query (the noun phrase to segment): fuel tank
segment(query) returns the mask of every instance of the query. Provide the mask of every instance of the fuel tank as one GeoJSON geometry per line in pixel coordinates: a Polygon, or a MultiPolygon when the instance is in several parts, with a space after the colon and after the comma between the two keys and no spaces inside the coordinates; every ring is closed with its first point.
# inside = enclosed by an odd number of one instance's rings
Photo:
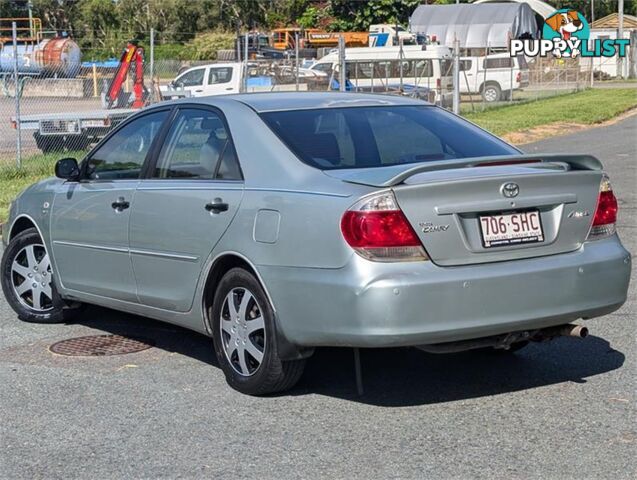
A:
{"type": "MultiPolygon", "coordinates": [[[[79,46],[70,38],[59,37],[48,39],[44,39],[37,43],[26,42],[17,44],[18,69],[19,73],[55,77],[73,78],[79,73],[81,65],[81,51],[79,46]]],[[[0,72],[14,72],[14,48],[12,42],[0,43],[0,72]]]]}

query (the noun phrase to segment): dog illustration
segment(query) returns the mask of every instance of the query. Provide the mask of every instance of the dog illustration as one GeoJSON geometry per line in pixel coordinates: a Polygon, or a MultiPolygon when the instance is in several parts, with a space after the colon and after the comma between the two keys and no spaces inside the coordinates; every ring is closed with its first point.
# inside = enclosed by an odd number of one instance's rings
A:
{"type": "MultiPolygon", "coordinates": [[[[561,36],[562,40],[566,41],[570,40],[573,33],[583,29],[583,24],[579,17],[578,12],[573,10],[571,10],[565,13],[557,13],[546,19],[545,22],[547,25],[561,36]]],[[[577,49],[573,49],[570,53],[566,52],[564,54],[559,50],[555,49],[553,53],[556,57],[567,56],[576,57],[581,52],[577,49]]]]}

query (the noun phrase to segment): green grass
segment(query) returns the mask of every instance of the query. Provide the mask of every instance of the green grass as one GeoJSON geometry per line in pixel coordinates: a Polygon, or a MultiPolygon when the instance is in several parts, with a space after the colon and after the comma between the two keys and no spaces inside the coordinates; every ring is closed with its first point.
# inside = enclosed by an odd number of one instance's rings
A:
{"type": "Polygon", "coordinates": [[[57,160],[66,157],[74,157],[79,159],[83,157],[83,152],[68,152],[64,153],[59,152],[53,153],[36,155],[22,159],[22,168],[18,169],[12,162],[16,160],[0,159],[0,223],[6,221],[10,203],[16,196],[20,192],[30,185],[42,179],[53,175],[54,170],[54,166],[57,160]]]}
{"type": "Polygon", "coordinates": [[[540,100],[493,108],[482,112],[466,113],[464,117],[499,136],[509,133],[558,122],[567,123],[593,124],[602,122],[610,119],[637,105],[637,89],[596,89],[556,96],[540,100]]]}

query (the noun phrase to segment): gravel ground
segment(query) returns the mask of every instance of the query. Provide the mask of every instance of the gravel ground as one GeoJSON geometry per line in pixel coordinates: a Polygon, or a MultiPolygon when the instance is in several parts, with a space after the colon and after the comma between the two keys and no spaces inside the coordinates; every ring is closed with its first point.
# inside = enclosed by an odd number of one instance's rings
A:
{"type": "MultiPolygon", "coordinates": [[[[175,327],[104,309],[90,308],[79,324],[46,326],[20,323],[2,298],[0,307],[0,477],[7,478],[278,478],[543,478],[635,478],[637,471],[635,281],[627,304],[613,315],[587,322],[592,334],[587,340],[561,339],[548,344],[533,345],[513,356],[476,353],[436,356],[409,349],[362,351],[365,395],[356,396],[351,349],[322,349],[311,359],[300,385],[288,394],[265,398],[246,397],[227,388],[208,338],[175,327]],[[136,354],[98,358],[60,357],[47,351],[52,342],[71,337],[105,332],[141,334],[156,341],[156,347],[136,354]]],[[[627,249],[636,252],[636,116],[615,125],[560,137],[524,147],[527,151],[591,151],[604,161],[621,203],[619,230],[627,249]]]]}

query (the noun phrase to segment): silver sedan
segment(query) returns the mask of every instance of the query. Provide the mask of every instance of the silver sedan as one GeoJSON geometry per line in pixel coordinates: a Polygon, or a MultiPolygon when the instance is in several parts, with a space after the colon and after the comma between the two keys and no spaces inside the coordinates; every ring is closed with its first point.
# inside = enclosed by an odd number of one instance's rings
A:
{"type": "Polygon", "coordinates": [[[414,346],[436,353],[486,347],[512,352],[532,341],[563,335],[585,335],[585,329],[568,323],[603,315],[618,309],[626,299],[632,259],[615,232],[617,200],[597,158],[585,155],[527,155],[459,117],[421,101],[391,96],[329,93],[272,93],[191,99],[160,104],[137,113],[115,129],[80,162],[66,158],[56,164],[56,177],[32,185],[13,202],[3,234],[2,287],[7,300],[23,321],[58,322],[78,313],[82,304],[95,304],[169,322],[209,335],[230,386],[251,395],[291,389],[302,373],[305,360],[319,346],[375,347],[414,346]]]}

